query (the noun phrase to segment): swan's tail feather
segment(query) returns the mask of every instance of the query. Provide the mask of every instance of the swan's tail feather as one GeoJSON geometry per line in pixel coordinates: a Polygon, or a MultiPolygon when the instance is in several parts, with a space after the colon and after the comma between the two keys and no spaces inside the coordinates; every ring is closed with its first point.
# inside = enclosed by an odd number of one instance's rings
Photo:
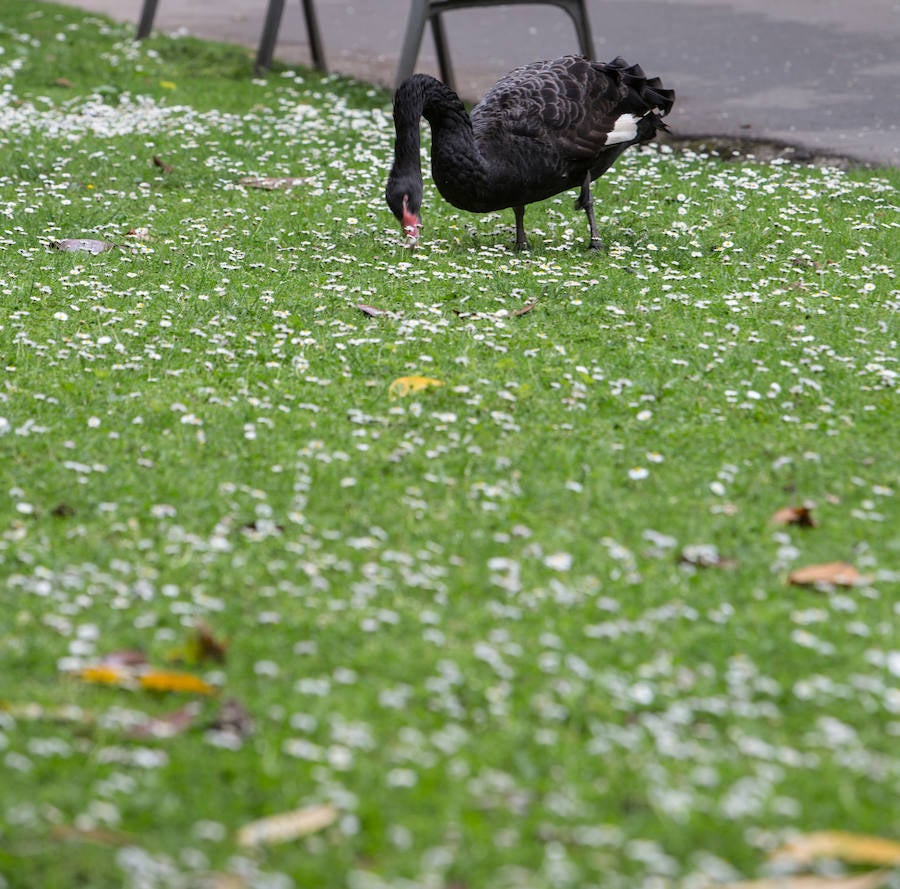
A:
{"type": "MultiPolygon", "coordinates": [[[[642,116],[652,111],[655,117],[667,115],[672,109],[675,99],[675,91],[664,87],[659,77],[648,78],[639,64],[630,65],[620,56],[601,67],[620,79],[629,90],[620,105],[623,112],[635,113],[642,116]]],[[[665,129],[664,125],[658,128],[665,129]]]]}

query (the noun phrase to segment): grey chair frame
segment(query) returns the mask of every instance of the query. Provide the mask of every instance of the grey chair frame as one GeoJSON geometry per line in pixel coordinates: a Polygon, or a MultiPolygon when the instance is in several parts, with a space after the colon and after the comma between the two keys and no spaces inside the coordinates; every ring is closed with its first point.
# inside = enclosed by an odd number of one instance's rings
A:
{"type": "MultiPolygon", "coordinates": [[[[255,72],[260,73],[270,68],[273,60],[274,50],[286,0],[269,0],[255,65],[255,72]]],[[[314,0],[301,0],[306,24],[311,54],[314,66],[323,72],[327,71],[324,51],[315,8],[314,0]]],[[[137,31],[137,39],[143,39],[151,33],[159,0],[144,0],[137,31]]]]}
{"type": "Polygon", "coordinates": [[[584,0],[412,0],[410,13],[395,82],[396,87],[413,73],[418,57],[426,24],[430,22],[442,80],[451,88],[455,88],[453,71],[441,16],[443,13],[459,9],[491,6],[514,5],[525,3],[554,5],[565,11],[573,21],[578,39],[581,52],[590,59],[595,57],[594,45],[584,0]]]}

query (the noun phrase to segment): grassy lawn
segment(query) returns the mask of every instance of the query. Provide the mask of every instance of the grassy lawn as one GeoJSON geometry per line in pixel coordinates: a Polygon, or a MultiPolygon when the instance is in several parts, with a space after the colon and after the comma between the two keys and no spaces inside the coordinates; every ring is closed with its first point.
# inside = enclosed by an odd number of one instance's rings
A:
{"type": "Polygon", "coordinates": [[[0,2],[0,658],[0,887],[110,887],[532,889],[698,889],[765,874],[770,851],[795,832],[836,829],[900,838],[895,806],[900,778],[898,305],[898,172],[737,163],[671,149],[631,152],[594,189],[605,253],[586,251],[587,225],[568,194],[528,209],[529,254],[514,253],[512,214],[459,214],[427,185],[422,248],[410,253],[382,199],[393,141],[389,95],[366,85],[284,68],[254,81],[250,51],[162,36],[136,47],[130,28],[46,3],[0,2]],[[242,845],[240,828],[256,819],[310,806],[330,823],[290,842],[242,845]],[[850,563],[862,577],[854,586],[788,584],[792,570],[835,560],[850,563]],[[775,510],[810,502],[816,527],[773,524],[775,510]],[[54,249],[54,242],[85,237],[116,245],[99,253],[54,249]],[[401,398],[390,384],[409,375],[442,381],[401,398]],[[245,177],[299,177],[292,189],[254,189],[245,177]],[[166,692],[139,685],[149,669],[164,670],[166,692]],[[214,694],[179,691],[186,675],[204,680],[214,694]]]}

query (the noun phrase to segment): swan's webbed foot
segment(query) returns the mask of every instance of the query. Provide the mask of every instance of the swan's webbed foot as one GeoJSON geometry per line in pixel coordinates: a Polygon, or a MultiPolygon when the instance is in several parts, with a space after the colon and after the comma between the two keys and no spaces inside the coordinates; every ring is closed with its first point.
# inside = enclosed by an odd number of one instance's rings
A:
{"type": "Polygon", "coordinates": [[[592,251],[600,251],[604,249],[604,246],[601,240],[597,237],[591,236],[589,243],[589,249],[592,251]]]}

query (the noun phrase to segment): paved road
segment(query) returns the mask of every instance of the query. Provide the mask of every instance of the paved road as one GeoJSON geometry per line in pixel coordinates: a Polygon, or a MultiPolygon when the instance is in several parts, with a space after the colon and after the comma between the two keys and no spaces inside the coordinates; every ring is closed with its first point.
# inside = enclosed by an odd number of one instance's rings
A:
{"type": "MultiPolygon", "coordinates": [[[[900,0],[587,0],[598,56],[605,59],[620,54],[677,88],[678,102],[669,122],[680,137],[711,136],[764,140],[800,146],[801,152],[844,156],[879,164],[900,165],[900,0]]],[[[445,18],[459,89],[465,98],[476,99],[500,74],[517,65],[577,49],[571,22],[561,10],[548,6],[519,5],[453,12],[445,18]]],[[[409,7],[408,0],[316,0],[329,68],[383,85],[392,84],[409,7]]],[[[257,46],[266,4],[265,0],[160,0],[156,28],[167,31],[184,29],[193,35],[257,46]]],[[[300,3],[288,2],[275,56],[289,63],[309,61],[300,3]]],[[[142,0],[65,0],[72,5],[137,22],[142,0]]],[[[431,39],[426,37],[418,69],[437,74],[431,39]]]]}

